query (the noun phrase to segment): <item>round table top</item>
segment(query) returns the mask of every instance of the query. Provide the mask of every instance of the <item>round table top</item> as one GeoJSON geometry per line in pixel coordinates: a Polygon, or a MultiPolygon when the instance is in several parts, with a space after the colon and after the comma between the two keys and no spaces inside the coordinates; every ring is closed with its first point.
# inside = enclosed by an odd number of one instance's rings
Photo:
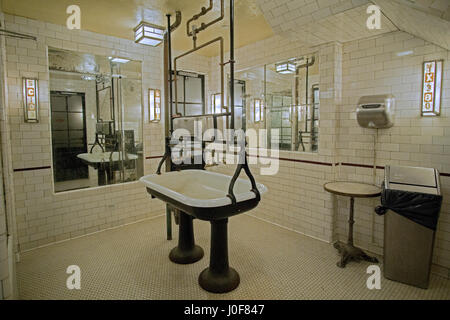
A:
{"type": "Polygon", "coordinates": [[[327,191],[338,195],[351,197],[362,198],[377,197],[381,195],[381,190],[378,186],[363,183],[349,182],[332,182],[324,184],[324,189],[327,191]]]}

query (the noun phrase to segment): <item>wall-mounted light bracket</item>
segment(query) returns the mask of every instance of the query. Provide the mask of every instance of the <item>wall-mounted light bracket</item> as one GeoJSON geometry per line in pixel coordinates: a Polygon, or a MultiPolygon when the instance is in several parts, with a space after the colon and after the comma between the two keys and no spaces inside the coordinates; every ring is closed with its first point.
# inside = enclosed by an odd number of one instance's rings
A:
{"type": "Polygon", "coordinates": [[[157,89],[149,89],[149,121],[153,123],[157,123],[160,122],[161,118],[161,91],[157,89]]]}
{"type": "Polygon", "coordinates": [[[23,78],[23,94],[24,114],[25,122],[30,123],[39,123],[39,98],[38,81],[37,79],[23,78]]]}
{"type": "Polygon", "coordinates": [[[265,115],[265,107],[264,102],[262,99],[256,98],[255,100],[254,98],[253,109],[253,117],[254,123],[259,123],[263,121],[264,121],[265,115]]]}
{"type": "Polygon", "coordinates": [[[432,116],[439,116],[441,112],[442,85],[443,73],[443,60],[436,60],[434,61],[430,61],[424,62],[423,67],[423,81],[422,100],[421,113],[423,117],[432,116]]]}
{"type": "Polygon", "coordinates": [[[215,114],[219,114],[223,113],[222,102],[222,97],[221,93],[215,93],[217,94],[212,94],[211,99],[211,105],[212,113],[215,114]]]}

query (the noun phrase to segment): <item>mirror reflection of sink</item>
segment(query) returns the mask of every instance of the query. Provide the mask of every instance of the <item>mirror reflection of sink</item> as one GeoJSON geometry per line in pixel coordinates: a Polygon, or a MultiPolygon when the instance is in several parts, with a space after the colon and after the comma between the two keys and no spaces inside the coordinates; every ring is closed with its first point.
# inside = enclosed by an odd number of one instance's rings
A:
{"type": "Polygon", "coordinates": [[[126,157],[122,156],[122,152],[113,152],[112,157],[111,156],[111,152],[100,152],[96,153],[88,153],[78,154],[77,157],[82,160],[90,164],[107,163],[111,161],[115,162],[123,160],[134,160],[138,159],[138,156],[133,154],[126,154],[126,157]]]}
{"type": "Polygon", "coordinates": [[[76,156],[86,164],[92,167],[97,170],[98,180],[98,185],[101,186],[109,184],[113,181],[113,177],[112,172],[118,163],[123,160],[125,162],[139,159],[137,155],[127,153],[126,155],[127,159],[124,158],[122,152],[113,152],[111,156],[111,152],[98,152],[94,153],[87,153],[79,154],[76,156]]]}

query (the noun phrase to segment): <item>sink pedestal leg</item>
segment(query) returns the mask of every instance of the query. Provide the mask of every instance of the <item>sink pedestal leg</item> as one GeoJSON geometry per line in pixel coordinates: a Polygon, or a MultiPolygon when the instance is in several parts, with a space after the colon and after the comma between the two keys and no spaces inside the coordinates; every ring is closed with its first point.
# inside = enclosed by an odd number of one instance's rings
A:
{"type": "Polygon", "coordinates": [[[193,217],[182,212],[180,212],[179,235],[178,246],[173,249],[170,253],[169,257],[172,262],[179,264],[191,264],[196,262],[200,260],[204,256],[204,252],[202,248],[195,245],[193,226],[193,217]]]}
{"type": "Polygon", "coordinates": [[[240,282],[240,278],[238,273],[234,269],[229,267],[228,254],[228,250],[227,229],[228,219],[222,219],[224,220],[211,221],[211,237],[210,266],[203,271],[199,277],[199,283],[201,287],[207,291],[215,293],[224,293],[229,292],[237,288],[240,282]]]}
{"type": "Polygon", "coordinates": [[[107,183],[106,170],[104,168],[100,167],[97,171],[98,177],[98,186],[102,186],[107,185],[107,183]]]}

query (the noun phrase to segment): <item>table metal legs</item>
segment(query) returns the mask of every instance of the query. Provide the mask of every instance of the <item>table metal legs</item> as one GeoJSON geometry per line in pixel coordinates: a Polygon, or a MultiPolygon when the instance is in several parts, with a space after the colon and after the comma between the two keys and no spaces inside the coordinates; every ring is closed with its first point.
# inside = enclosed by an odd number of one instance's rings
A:
{"type": "Polygon", "coordinates": [[[202,248],[195,245],[193,226],[193,217],[183,212],[180,212],[179,231],[179,237],[178,246],[173,249],[170,253],[169,257],[172,262],[179,264],[189,264],[194,263],[200,260],[204,256],[204,252],[202,248]]]}
{"type": "Polygon", "coordinates": [[[334,243],[334,246],[338,251],[341,256],[340,260],[336,265],[341,268],[345,268],[346,264],[350,261],[359,261],[363,260],[375,263],[379,263],[377,258],[368,256],[365,252],[358,248],[354,246],[353,241],[353,226],[355,222],[354,219],[354,198],[351,196],[350,201],[349,227],[349,231],[347,244],[338,241],[334,243]]]}
{"type": "Polygon", "coordinates": [[[172,240],[172,211],[168,205],[166,203],[166,224],[167,240],[172,240]]]}

